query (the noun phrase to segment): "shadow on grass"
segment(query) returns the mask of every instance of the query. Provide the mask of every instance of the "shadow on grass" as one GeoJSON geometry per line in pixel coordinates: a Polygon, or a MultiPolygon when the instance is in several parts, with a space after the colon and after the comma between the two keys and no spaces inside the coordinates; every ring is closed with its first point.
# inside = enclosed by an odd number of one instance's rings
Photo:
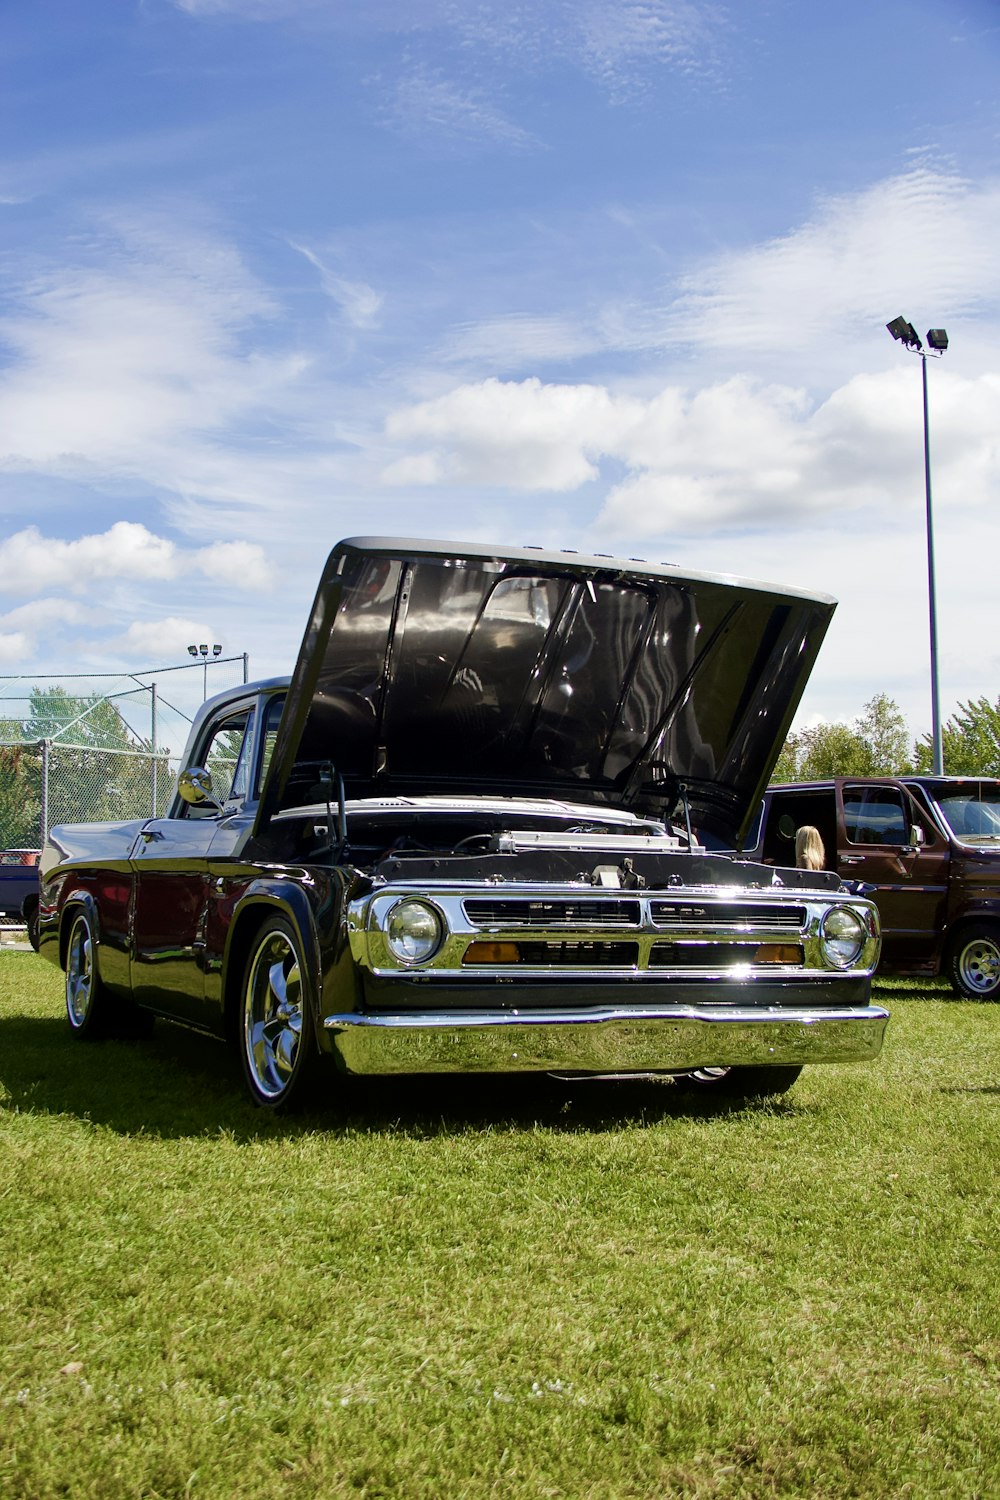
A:
{"type": "Polygon", "coordinates": [[[932,1003],[968,1003],[967,998],[956,993],[948,981],[934,978],[922,979],[898,979],[878,980],[873,986],[872,999],[875,1004],[886,1004],[894,1000],[903,1000],[932,1003]]]}
{"type": "Polygon", "coordinates": [[[1000,1085],[963,1085],[957,1086],[940,1087],[937,1092],[950,1095],[983,1094],[992,1095],[1000,1095],[1000,1085]]]}
{"type": "Polygon", "coordinates": [[[151,1038],[132,1041],[84,1042],[70,1034],[64,1019],[15,1017],[0,1022],[0,1109],[71,1116],[126,1134],[175,1139],[224,1133],[241,1142],[313,1134],[400,1134],[424,1137],[487,1131],[529,1131],[539,1127],[569,1132],[599,1132],[671,1119],[715,1117],[745,1112],[798,1113],[793,1101],[781,1099],[760,1103],[740,1103],[710,1093],[693,1095],[664,1078],[558,1080],[547,1075],[447,1075],[347,1080],[330,1066],[321,1074],[320,1089],[329,1089],[329,1100],[308,1112],[277,1116],[254,1108],[246,1097],[236,1050],[180,1026],[159,1021],[151,1038]]]}

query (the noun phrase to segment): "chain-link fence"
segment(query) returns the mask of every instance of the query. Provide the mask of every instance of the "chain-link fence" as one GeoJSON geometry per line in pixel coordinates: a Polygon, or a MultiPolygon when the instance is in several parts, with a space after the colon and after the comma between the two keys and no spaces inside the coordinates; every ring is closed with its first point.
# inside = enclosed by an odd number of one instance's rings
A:
{"type": "Polygon", "coordinates": [[[48,830],[56,823],[135,819],[163,813],[172,797],[181,755],[192,720],[203,698],[248,679],[248,658],[242,655],[194,660],[177,667],[153,669],[124,677],[65,675],[58,678],[0,677],[0,848],[40,848],[48,830]]]}

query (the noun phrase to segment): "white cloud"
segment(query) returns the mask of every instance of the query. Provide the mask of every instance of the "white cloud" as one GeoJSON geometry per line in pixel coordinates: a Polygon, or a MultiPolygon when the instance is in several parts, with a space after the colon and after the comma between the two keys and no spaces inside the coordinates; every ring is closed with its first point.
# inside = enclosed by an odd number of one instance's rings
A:
{"type": "Polygon", "coordinates": [[[29,639],[27,635],[21,632],[0,632],[0,664],[13,667],[22,663],[29,648],[29,639]]]}
{"type": "MultiPolygon", "coordinates": [[[[625,475],[607,491],[597,524],[623,537],[709,532],[719,524],[767,529],[781,516],[803,521],[835,507],[844,513],[866,506],[886,512],[911,494],[923,467],[918,408],[907,370],[857,378],[817,406],[798,390],[736,378],[692,392],[669,386],[650,399],[612,394],[607,388],[489,380],[459,387],[445,396],[393,412],[387,422],[387,437],[412,448],[383,471],[384,483],[478,485],[512,490],[570,492],[597,478],[602,460],[624,467],[625,475]]],[[[935,445],[937,486],[964,507],[988,505],[1000,480],[1000,456],[993,436],[1000,377],[987,374],[970,381],[938,370],[935,388],[935,428],[948,435],[935,445]]]]}
{"type": "Polygon", "coordinates": [[[185,452],[265,408],[275,409],[289,383],[302,375],[302,357],[264,354],[261,331],[276,309],[230,247],[209,236],[185,232],[179,221],[155,218],[108,226],[85,260],[32,277],[13,290],[14,311],[0,321],[0,338],[10,352],[0,383],[0,467],[73,474],[140,473],[176,483],[185,452]]]}
{"type": "Polygon", "coordinates": [[[426,458],[428,469],[450,483],[491,485],[514,490],[572,490],[597,476],[593,456],[608,448],[623,428],[636,419],[640,406],[626,398],[614,398],[606,389],[585,385],[546,385],[534,378],[519,383],[492,379],[456,388],[445,396],[392,412],[386,421],[387,436],[394,441],[416,440],[434,445],[426,458]]]}
{"type": "Polygon", "coordinates": [[[923,164],[852,193],[820,200],[810,215],[785,235],[678,266],[672,219],[667,235],[661,214],[594,205],[589,215],[570,223],[548,221],[543,235],[532,222],[521,227],[525,242],[508,252],[515,267],[498,315],[496,282],[482,289],[491,311],[480,319],[455,322],[437,346],[438,364],[462,362],[474,371],[516,376],[584,360],[589,374],[602,356],[633,355],[630,377],[640,376],[634,356],[646,350],[684,365],[688,381],[711,381],[742,371],[823,392],[860,370],[907,361],[884,327],[900,311],[926,326],[945,324],[953,337],[946,363],[960,359],[967,373],[994,365],[1000,325],[1000,262],[992,251],[1000,233],[1000,176],[972,183],[955,173],[923,164]],[[578,247],[591,241],[619,254],[595,265],[578,247]],[[546,256],[559,268],[558,280],[541,279],[536,268],[546,256]]]}
{"type": "Polygon", "coordinates": [[[210,646],[216,641],[214,629],[201,620],[170,615],[163,618],[133,622],[123,634],[106,642],[107,647],[120,650],[125,656],[143,661],[169,661],[172,657],[182,661],[186,656],[188,644],[204,642],[210,646]]]}
{"type": "Polygon", "coordinates": [[[322,288],[328,297],[337,304],[350,324],[359,328],[368,328],[376,325],[383,302],[383,296],[365,282],[351,280],[338,274],[329,268],[315,252],[300,244],[289,242],[318,271],[322,288]]]}
{"type": "Polygon", "coordinates": [[[971,184],[958,176],[923,165],[857,193],[822,200],[811,220],[786,235],[747,250],[737,250],[694,268],[679,284],[679,293],[661,328],[670,339],[744,356],[750,352],[819,349],[842,338],[856,338],[859,325],[881,331],[880,326],[904,307],[912,317],[921,304],[941,310],[935,315],[955,319],[1000,298],[1000,264],[993,250],[1000,236],[1000,180],[971,184]]]}
{"type": "MultiPolygon", "coordinates": [[[[659,71],[703,78],[719,75],[723,44],[733,26],[729,9],[706,0],[538,0],[531,6],[512,6],[504,0],[480,0],[475,6],[448,0],[382,0],[368,6],[336,4],[329,0],[172,0],[178,9],[193,17],[292,24],[303,21],[315,28],[396,36],[409,50],[422,45],[449,56],[456,77],[474,75],[488,85],[501,63],[530,74],[568,64],[597,82],[612,101],[619,103],[641,94],[659,71]]],[[[479,99],[463,91],[463,86],[424,66],[411,67],[402,93],[423,92],[424,99],[400,100],[405,113],[416,111],[430,123],[443,122],[449,130],[464,116],[475,132],[518,141],[518,132],[487,101],[485,87],[479,99]]]]}
{"type": "Polygon", "coordinates": [[[234,541],[214,544],[196,551],[192,554],[192,561],[199,571],[207,577],[221,583],[246,590],[268,589],[272,582],[272,573],[267,564],[264,551],[261,546],[243,541],[234,541]]]}
{"type": "Polygon", "coordinates": [[[245,542],[218,543],[202,549],[179,549],[171,540],[155,535],[139,523],[119,521],[105,532],[67,541],[45,536],[35,527],[27,527],[0,543],[0,588],[16,595],[52,588],[89,591],[94,583],[112,579],[170,581],[194,569],[217,581],[244,589],[257,590],[269,580],[262,547],[245,542]]]}
{"type": "Polygon", "coordinates": [[[607,346],[607,340],[579,318],[512,313],[508,316],[457,325],[451,330],[440,354],[447,363],[466,362],[489,368],[523,368],[534,363],[577,359],[607,346]]]}
{"type": "Polygon", "coordinates": [[[72,600],[53,596],[36,598],[31,603],[19,606],[6,612],[0,619],[0,626],[10,626],[26,630],[30,633],[36,632],[43,622],[47,627],[54,624],[79,625],[103,617],[100,609],[72,600]]]}
{"type": "Polygon", "coordinates": [[[574,3],[567,14],[573,28],[570,50],[576,53],[585,68],[603,84],[612,99],[619,102],[637,93],[654,69],[666,68],[687,73],[712,74],[717,70],[719,41],[728,29],[727,13],[717,5],[676,0],[587,0],[581,4],[574,3]]]}
{"type": "Polygon", "coordinates": [[[408,69],[389,88],[382,107],[386,122],[404,131],[434,132],[464,144],[473,139],[484,140],[520,148],[537,145],[535,138],[504,113],[480,87],[457,85],[437,70],[418,65],[408,69]]]}

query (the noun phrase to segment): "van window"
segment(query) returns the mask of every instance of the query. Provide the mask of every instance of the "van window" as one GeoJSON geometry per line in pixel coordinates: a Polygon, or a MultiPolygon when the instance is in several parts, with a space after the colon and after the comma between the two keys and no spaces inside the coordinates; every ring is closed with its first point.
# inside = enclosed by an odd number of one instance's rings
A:
{"type": "MultiPolygon", "coordinates": [[[[824,789],[784,789],[768,794],[770,802],[764,826],[763,846],[759,855],[766,863],[790,867],[795,865],[795,841],[797,829],[804,825],[816,826],[824,847],[827,868],[835,868],[837,837],[834,790],[832,786],[824,789]]],[[[748,840],[744,848],[758,850],[758,843],[748,840]]]]}
{"type": "Polygon", "coordinates": [[[852,844],[867,845],[904,845],[908,842],[909,832],[906,813],[901,793],[887,787],[849,787],[844,789],[844,818],[846,839],[852,844]]]}

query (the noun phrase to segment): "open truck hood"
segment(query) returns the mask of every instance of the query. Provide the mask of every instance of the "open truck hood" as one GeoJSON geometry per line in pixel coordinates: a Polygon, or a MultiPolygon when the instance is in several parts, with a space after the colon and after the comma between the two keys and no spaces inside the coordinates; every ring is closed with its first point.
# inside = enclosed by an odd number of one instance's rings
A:
{"type": "Polygon", "coordinates": [[[347,797],[438,794],[543,797],[621,807],[667,819],[677,812],[685,785],[692,825],[701,838],[731,846],[740,839],[780,751],[835,606],[834,600],[723,576],[695,575],[638,560],[401,539],[354,538],[335,546],[325,567],[292,678],[258,811],[257,833],[277,811],[326,798],[325,769],[342,778],[347,797]]]}

